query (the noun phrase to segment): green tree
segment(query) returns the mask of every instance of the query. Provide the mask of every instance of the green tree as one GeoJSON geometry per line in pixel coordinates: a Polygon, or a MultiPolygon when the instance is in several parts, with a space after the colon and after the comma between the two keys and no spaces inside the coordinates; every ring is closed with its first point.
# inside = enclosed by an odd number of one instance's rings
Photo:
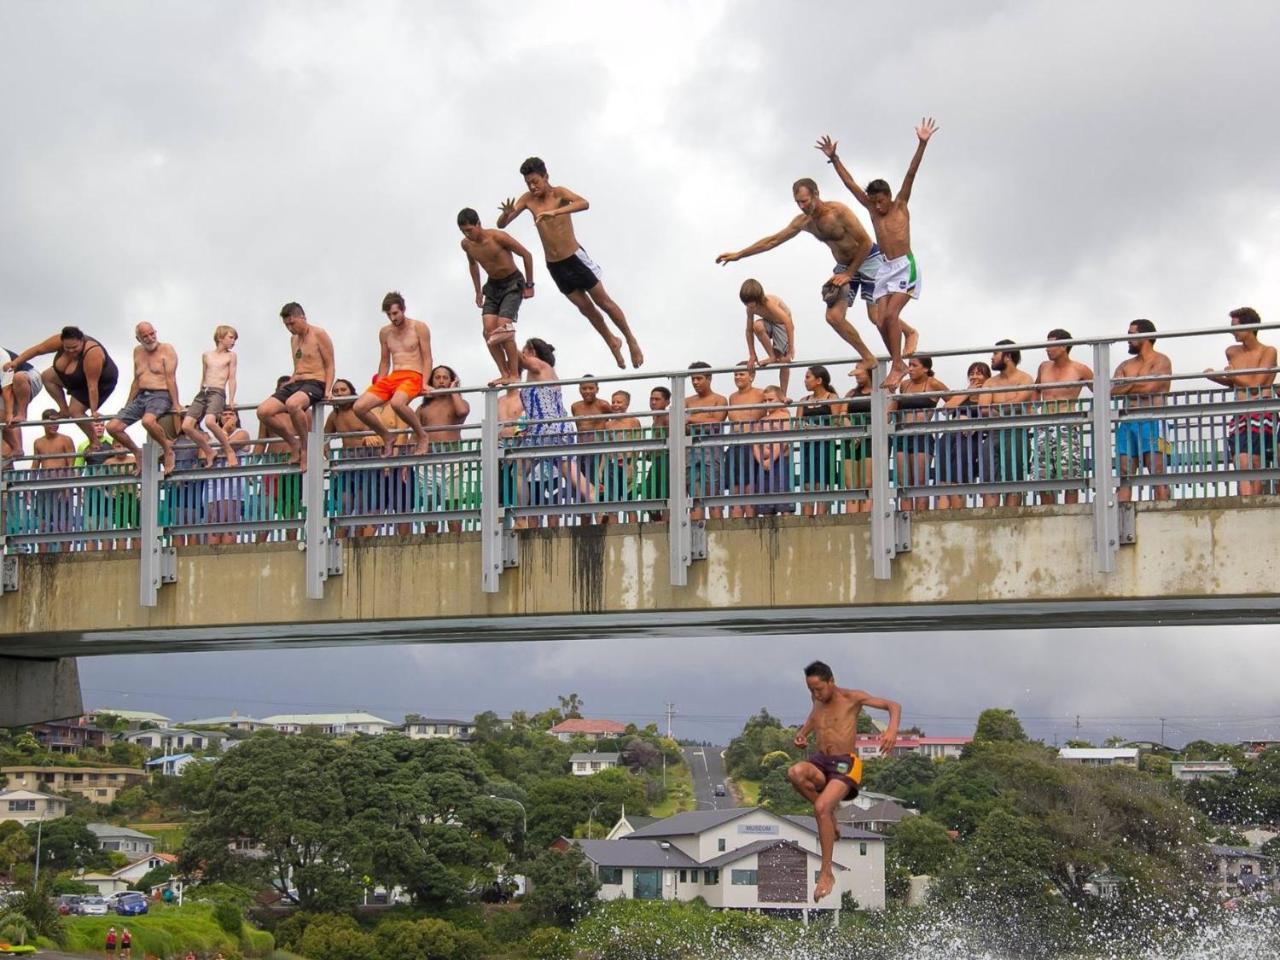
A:
{"type": "Polygon", "coordinates": [[[521,908],[539,920],[567,927],[582,917],[590,910],[600,885],[589,862],[575,845],[564,851],[549,849],[543,850],[522,866],[522,871],[529,879],[531,891],[524,897],[521,908]]]}
{"type": "Polygon", "coordinates": [[[644,814],[648,809],[644,782],[622,770],[613,769],[600,772],[589,777],[562,776],[534,781],[529,788],[527,806],[530,829],[529,843],[534,847],[545,847],[561,836],[572,836],[576,825],[586,822],[594,807],[595,813],[593,819],[596,823],[612,824],[620,817],[623,806],[631,813],[644,814]]]}
{"type": "Polygon", "coordinates": [[[787,777],[787,766],[777,765],[768,771],[760,784],[759,797],[761,805],[778,814],[812,814],[814,806],[797,792],[787,777]]]}
{"type": "Polygon", "coordinates": [[[36,824],[28,824],[25,830],[33,849],[39,836],[42,867],[52,870],[106,868],[110,863],[109,855],[99,849],[96,836],[88,829],[86,821],[78,817],[67,816],[56,820],[45,822],[41,828],[36,824]]]}
{"type": "Polygon", "coordinates": [[[355,920],[349,916],[328,914],[315,917],[307,925],[298,943],[299,951],[310,960],[379,960],[378,946],[374,936],[361,930],[355,920]]]}
{"type": "Polygon", "coordinates": [[[894,826],[889,835],[891,844],[895,849],[897,860],[913,874],[937,875],[948,865],[956,852],[956,845],[944,826],[926,815],[907,817],[894,826]]]}
{"type": "Polygon", "coordinates": [[[1027,737],[1020,722],[1012,709],[990,708],[983,711],[979,716],[974,737],[975,742],[1019,742],[1026,741],[1027,737]]]}
{"type": "Polygon", "coordinates": [[[865,788],[878,792],[886,793],[904,799],[910,806],[919,807],[926,802],[931,788],[943,766],[925,756],[915,753],[909,753],[880,760],[873,766],[869,764],[864,778],[865,788]]]}
{"type": "Polygon", "coordinates": [[[565,719],[581,718],[582,714],[581,711],[584,705],[582,698],[576,693],[571,693],[566,696],[564,695],[558,697],[561,716],[565,719]]]}

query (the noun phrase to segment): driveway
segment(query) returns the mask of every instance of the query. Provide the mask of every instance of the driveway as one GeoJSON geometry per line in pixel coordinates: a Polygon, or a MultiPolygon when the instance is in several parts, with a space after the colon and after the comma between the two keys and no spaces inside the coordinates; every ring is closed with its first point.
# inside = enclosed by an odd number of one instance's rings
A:
{"type": "Polygon", "coordinates": [[[695,799],[695,809],[699,810],[735,808],[737,804],[732,796],[715,797],[714,790],[716,785],[725,783],[726,777],[723,756],[724,747],[719,746],[683,747],[684,756],[692,775],[695,799]]]}

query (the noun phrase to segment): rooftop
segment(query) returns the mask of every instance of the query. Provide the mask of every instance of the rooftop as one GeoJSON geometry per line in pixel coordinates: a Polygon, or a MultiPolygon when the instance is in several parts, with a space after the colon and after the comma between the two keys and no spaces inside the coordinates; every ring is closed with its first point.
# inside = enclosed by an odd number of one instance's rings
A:
{"type": "Polygon", "coordinates": [[[589,762],[612,763],[616,764],[620,758],[620,754],[616,752],[585,752],[572,754],[570,759],[571,763],[589,762]]]}
{"type": "Polygon", "coordinates": [[[583,733],[610,734],[615,735],[625,733],[626,725],[607,719],[585,718],[573,718],[562,721],[549,729],[552,734],[569,733],[583,733]]]}
{"type": "Polygon", "coordinates": [[[261,723],[273,725],[327,726],[366,724],[379,724],[392,727],[392,722],[365,712],[342,713],[288,714],[268,716],[261,719],[261,723]]]}
{"type": "Polygon", "coordinates": [[[865,810],[852,806],[842,811],[838,818],[843,822],[853,823],[868,822],[897,822],[909,816],[915,815],[915,811],[892,801],[878,801],[865,810]]]}
{"type": "Polygon", "coordinates": [[[190,726],[221,726],[236,723],[260,723],[264,722],[251,717],[239,715],[234,713],[228,716],[224,716],[187,720],[186,724],[190,726]]]}
{"type": "Polygon", "coordinates": [[[1064,747],[1059,750],[1059,758],[1064,759],[1137,759],[1140,751],[1136,748],[1070,748],[1064,747]]]}
{"type": "MultiPolygon", "coordinates": [[[[788,846],[804,850],[792,841],[773,838],[754,841],[741,847],[729,851],[703,863],[704,868],[720,869],[724,867],[737,862],[746,857],[780,845],[788,846]]],[[[845,866],[833,861],[833,866],[842,870],[848,870],[845,866]]],[[[815,855],[810,851],[802,851],[808,854],[815,855]]]]}
{"type": "MultiPolygon", "coordinates": [[[[696,835],[718,827],[751,813],[763,810],[759,807],[743,807],[723,810],[687,811],[657,821],[637,830],[625,838],[626,843],[638,839],[696,835]]],[[[817,833],[816,819],[809,816],[781,816],[765,810],[772,817],[788,821],[812,833],[817,833]]],[[[842,830],[842,839],[850,839],[884,841],[884,836],[868,831],[847,827],[842,830]]]]}
{"type": "Polygon", "coordinates": [[[91,711],[92,716],[110,715],[118,717],[127,721],[146,722],[153,722],[159,724],[169,724],[172,718],[153,712],[102,707],[91,711]]]}
{"type": "Polygon", "coordinates": [[[130,828],[107,823],[88,823],[87,828],[99,838],[108,836],[113,837],[125,837],[155,841],[158,838],[130,828]]]}
{"type": "Polygon", "coordinates": [[[616,867],[641,867],[698,868],[700,864],[675,847],[655,841],[645,841],[626,838],[617,840],[577,840],[573,842],[580,847],[587,858],[599,866],[616,867]]]}
{"type": "Polygon", "coordinates": [[[13,790],[4,790],[0,791],[0,800],[36,800],[40,799],[56,801],[64,803],[68,802],[65,798],[46,794],[40,792],[21,789],[15,789],[13,790]]]}

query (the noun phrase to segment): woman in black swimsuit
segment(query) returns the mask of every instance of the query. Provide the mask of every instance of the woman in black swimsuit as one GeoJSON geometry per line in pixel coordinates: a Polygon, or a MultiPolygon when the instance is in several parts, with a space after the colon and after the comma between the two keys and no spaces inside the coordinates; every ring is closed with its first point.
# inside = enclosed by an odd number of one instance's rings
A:
{"type": "MultiPolygon", "coordinates": [[[[42,373],[42,379],[62,414],[78,418],[90,416],[97,420],[101,406],[114,390],[118,380],[118,368],[100,342],[86,336],[78,327],[66,326],[59,333],[26,350],[4,365],[4,369],[14,369],[36,357],[53,353],[53,366],[42,373]]],[[[87,422],[80,427],[92,439],[87,422]]]]}

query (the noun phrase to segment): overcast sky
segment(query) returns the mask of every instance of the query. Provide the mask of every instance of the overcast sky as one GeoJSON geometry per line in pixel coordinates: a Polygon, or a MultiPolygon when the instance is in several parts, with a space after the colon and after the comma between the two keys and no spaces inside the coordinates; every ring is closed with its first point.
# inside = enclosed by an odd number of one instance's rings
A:
{"type": "MultiPolygon", "coordinates": [[[[856,177],[902,179],[921,115],[939,120],[912,197],[913,237],[924,295],[906,311],[927,350],[1039,337],[1059,324],[1078,336],[1120,332],[1137,315],[1167,329],[1224,323],[1227,310],[1247,303],[1277,319],[1280,200],[1274,103],[1280,6],[1270,3],[932,3],[886,17],[883,4],[821,3],[576,4],[38,3],[0,3],[0,112],[7,143],[0,155],[0,344],[18,351],[67,323],[78,323],[127,365],[134,323],[147,319],[179,349],[182,399],[198,388],[199,356],[217,323],[240,328],[240,400],[258,401],[290,363],[278,307],[295,298],[335,339],[339,375],[364,384],[376,368],[380,298],[395,287],[434,332],[436,354],[473,385],[491,376],[453,219],[461,206],[475,206],[490,226],[500,199],[520,192],[519,162],[533,153],[593,206],[574,223],[657,370],[742,359],[740,281],[754,275],[794,307],[800,357],[849,353],[822,322],[819,288],[831,268],[827,252],[807,236],[758,258],[719,268],[713,258],[782,227],[794,213],[790,182],[813,175],[827,197],[847,198],[811,144],[829,131],[856,177]]],[[[762,704],[791,715],[804,707],[793,667],[816,651],[906,702],[939,730],[998,702],[1030,714],[1256,716],[1276,711],[1273,690],[1253,691],[1247,681],[1278,664],[1258,630],[970,637],[671,641],[194,656],[84,661],[91,703],[121,692],[181,716],[273,701],[455,712],[542,704],[572,688],[593,704],[656,716],[669,696],[688,714],[735,719],[689,731],[711,736],[762,704]]],[[[511,227],[537,257],[538,296],[521,311],[520,332],[557,344],[562,376],[608,371],[605,348],[547,279],[531,220],[511,227]]],[[[1167,345],[1184,370],[1220,364],[1227,337],[1167,345]]],[[[939,362],[943,381],[962,382],[962,360],[939,362]]]]}

